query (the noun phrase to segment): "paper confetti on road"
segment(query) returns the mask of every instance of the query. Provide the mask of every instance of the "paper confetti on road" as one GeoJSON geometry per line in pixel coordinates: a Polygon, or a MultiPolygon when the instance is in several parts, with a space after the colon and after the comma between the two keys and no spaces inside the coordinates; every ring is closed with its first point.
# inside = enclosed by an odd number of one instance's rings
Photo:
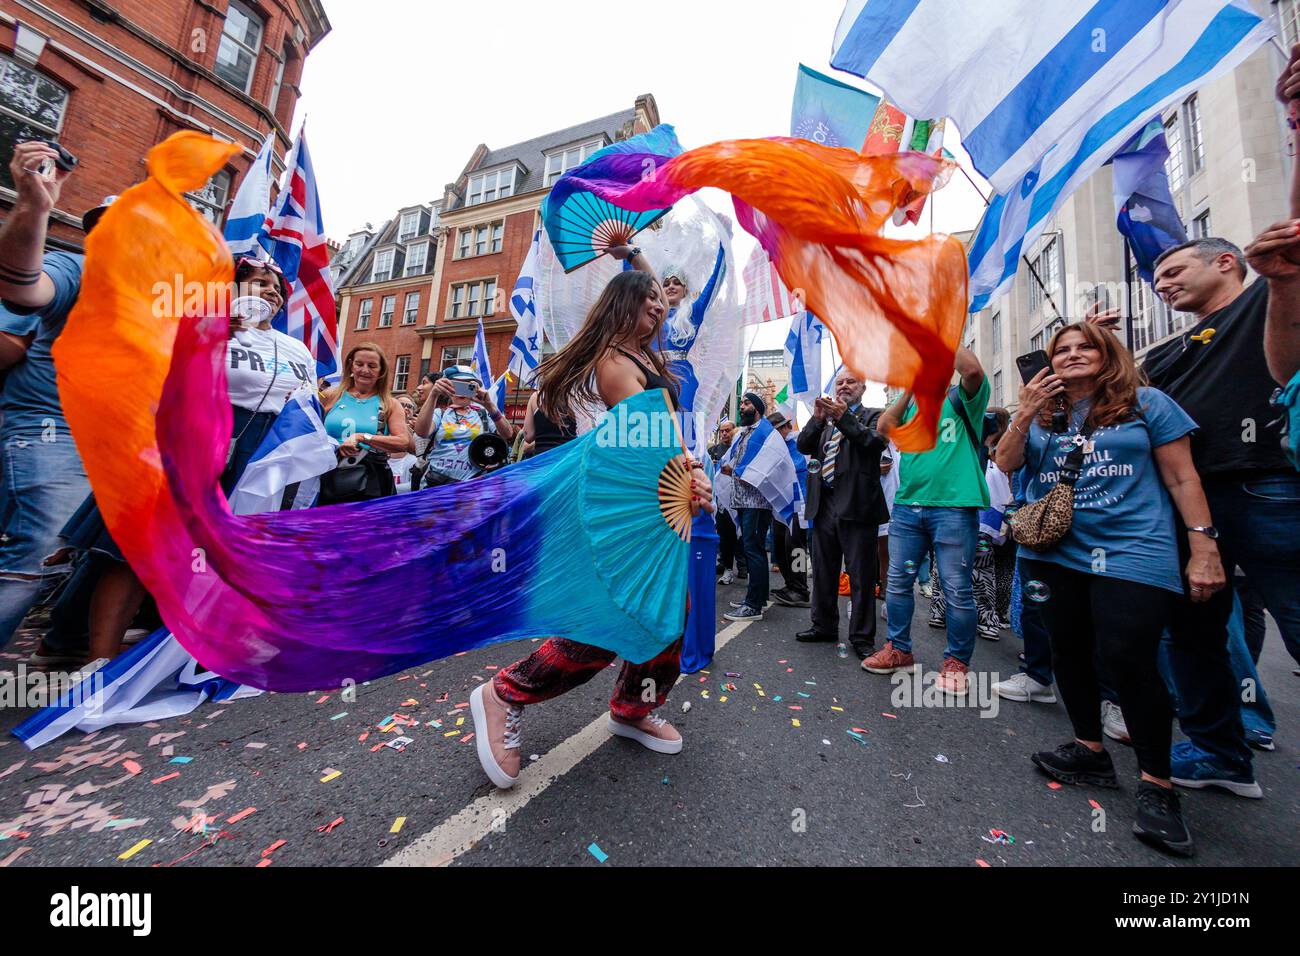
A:
{"type": "Polygon", "coordinates": [[[151,784],[156,785],[178,777],[181,775],[178,771],[174,771],[174,772],[151,780],[151,784]]]}
{"type": "Polygon", "coordinates": [[[133,760],[125,760],[121,763],[123,768],[133,775],[137,775],[142,772],[142,768],[140,764],[133,760]]]}
{"type": "Polygon", "coordinates": [[[329,823],[316,828],[317,832],[331,833],[336,828],[344,823],[344,816],[340,816],[329,823]]]}
{"type": "Polygon", "coordinates": [[[389,832],[393,834],[399,833],[407,820],[407,816],[398,816],[395,820],[391,827],[389,832]]]}
{"type": "Polygon", "coordinates": [[[118,856],[118,860],[128,860],[154,841],[151,839],[142,839],[130,848],[118,856]]]}
{"type": "Polygon", "coordinates": [[[327,783],[341,776],[341,771],[330,768],[326,768],[325,775],[320,778],[320,783],[327,783]]]}
{"type": "Polygon", "coordinates": [[[600,863],[605,862],[608,858],[608,856],[594,841],[587,849],[590,854],[600,863]]]}
{"type": "Polygon", "coordinates": [[[881,716],[891,719],[898,719],[897,715],[891,713],[883,712],[882,711],[881,716]]]}
{"type": "Polygon", "coordinates": [[[23,846],[15,850],[2,860],[0,860],[0,868],[5,868],[9,866],[24,854],[31,851],[32,847],[23,846]]]}
{"type": "Polygon", "coordinates": [[[227,824],[234,824],[258,811],[254,807],[249,807],[231,816],[227,820],[227,824]]]}
{"type": "Polygon", "coordinates": [[[1052,790],[1058,790],[1062,789],[1062,784],[1058,782],[1054,781],[1047,782],[1047,787],[1052,790]]]}
{"type": "Polygon", "coordinates": [[[287,844],[287,840],[280,839],[262,850],[260,855],[263,857],[269,856],[277,850],[287,844]]]}
{"type": "Polygon", "coordinates": [[[800,720],[796,718],[791,718],[792,726],[797,728],[801,726],[800,720]]]}

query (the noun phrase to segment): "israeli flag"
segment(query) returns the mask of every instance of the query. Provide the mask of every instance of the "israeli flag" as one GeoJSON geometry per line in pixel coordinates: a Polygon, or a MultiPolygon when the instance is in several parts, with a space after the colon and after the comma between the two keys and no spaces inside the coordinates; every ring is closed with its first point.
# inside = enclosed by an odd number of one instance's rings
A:
{"type": "Polygon", "coordinates": [[[492,384],[491,391],[496,408],[504,414],[507,391],[509,372],[505,372],[492,384]]]}
{"type": "Polygon", "coordinates": [[[485,335],[485,331],[482,316],[478,320],[476,336],[472,360],[472,365],[481,382],[487,385],[494,384],[485,335]]]}
{"type": "Polygon", "coordinates": [[[733,477],[743,481],[761,493],[771,506],[775,517],[789,528],[796,511],[796,500],[799,494],[796,467],[785,441],[765,417],[750,428],[743,453],[738,456],[735,452],[741,443],[739,435],[718,464],[730,464],[733,469],[733,477]]]}
{"type": "Polygon", "coordinates": [[[789,397],[810,404],[819,394],[822,370],[822,346],[825,328],[821,321],[810,311],[805,310],[794,317],[784,347],[785,359],[790,370],[789,397]]]}
{"type": "Polygon", "coordinates": [[[319,477],[337,465],[335,450],[337,443],[326,434],[322,419],[322,409],[314,393],[308,389],[299,389],[290,396],[271,429],[254,454],[230,497],[231,511],[239,516],[279,510],[285,489],[295,483],[299,484],[293,505],[294,509],[310,507],[318,494],[319,477]]]}
{"type": "Polygon", "coordinates": [[[517,324],[516,332],[510,346],[510,358],[508,369],[523,386],[530,386],[533,372],[541,361],[543,337],[543,326],[537,311],[534,295],[540,250],[541,232],[540,228],[535,235],[510,298],[510,311],[517,324]]]}
{"type": "Polygon", "coordinates": [[[231,205],[222,235],[234,256],[247,255],[265,258],[269,251],[270,201],[275,135],[272,131],[267,136],[256,158],[245,175],[231,205]]]}

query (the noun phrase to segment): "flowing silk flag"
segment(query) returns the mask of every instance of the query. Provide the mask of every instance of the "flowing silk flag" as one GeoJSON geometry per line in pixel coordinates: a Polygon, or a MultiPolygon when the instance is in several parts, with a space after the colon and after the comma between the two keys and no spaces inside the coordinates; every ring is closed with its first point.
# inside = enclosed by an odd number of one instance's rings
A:
{"type": "Polygon", "coordinates": [[[880,98],[865,91],[818,72],[800,63],[798,70],[791,117],[791,135],[823,145],[858,149],[863,142],[880,98]]]}
{"type": "Polygon", "coordinates": [[[626,169],[625,157],[638,156],[640,176],[654,178],[656,160],[680,154],[681,148],[672,125],[662,124],[647,132],[615,143],[594,152],[586,162],[560,177],[543,200],[540,210],[541,219],[557,257],[568,273],[602,255],[612,246],[626,244],[634,235],[666,214],[671,205],[656,209],[628,210],[605,197],[595,195],[583,186],[583,179],[602,179],[607,168],[619,170],[620,176],[626,169]]]}
{"type": "Polygon", "coordinates": [[[338,462],[335,450],[338,444],[327,435],[322,420],[322,409],[314,391],[300,388],[290,396],[264,439],[254,453],[230,496],[230,510],[238,516],[279,510],[286,488],[298,484],[293,503],[294,508],[310,507],[317,497],[320,476],[334,468],[338,462]]]}
{"type": "Polygon", "coordinates": [[[535,298],[535,286],[538,274],[539,250],[542,232],[539,228],[536,232],[512,293],[509,304],[510,312],[516,322],[516,331],[511,343],[508,370],[524,386],[531,387],[533,373],[541,360],[543,328],[537,309],[535,298]]]}
{"type": "Polygon", "coordinates": [[[271,131],[267,136],[256,158],[244,176],[228,212],[223,235],[233,255],[247,255],[263,257],[269,252],[270,241],[268,235],[271,224],[270,212],[272,175],[272,164],[274,156],[275,132],[271,131]]]}
{"type": "Polygon", "coordinates": [[[1152,283],[1155,259],[1164,251],[1186,241],[1187,234],[1171,193],[1165,163],[1169,155],[1162,120],[1157,116],[1114,157],[1111,162],[1118,231],[1126,237],[1140,275],[1147,281],[1152,283]]]}
{"type": "Polygon", "coordinates": [[[260,689],[301,691],[380,677],[437,658],[495,642],[558,635],[607,648],[635,662],[648,660],[680,636],[685,618],[691,492],[677,422],[664,390],[643,391],[612,408],[598,429],[548,453],[474,482],[397,498],[254,516],[233,516],[219,486],[233,429],[224,368],[227,316],[155,316],[151,288],[164,276],[202,283],[231,281],[233,262],[219,236],[183,199],[229,159],[232,147],[186,130],[149,151],[149,179],[125,192],[88,238],[82,294],[54,348],[61,402],[108,529],[185,649],[223,677],[260,689]],[[113,430],[102,428],[105,390],[115,395],[113,430]],[[507,562],[511,586],[501,587],[501,561],[507,562]],[[382,534],[356,534],[357,527],[384,529],[382,534]]]}
{"type": "Polygon", "coordinates": [[[895,443],[904,450],[925,450],[932,447],[964,315],[966,276],[962,244],[951,236],[934,235],[916,241],[883,238],[880,231],[902,198],[929,192],[945,183],[955,166],[950,160],[913,153],[871,157],[791,138],[727,141],[697,148],[675,157],[624,153],[570,174],[583,187],[618,206],[632,210],[662,208],[701,188],[715,187],[731,193],[740,225],[759,240],[787,288],[804,290],[806,304],[834,334],[844,361],[860,377],[912,389],[921,412],[896,432],[895,443]],[[647,164],[657,171],[651,178],[640,175],[647,164]]]}
{"type": "Polygon", "coordinates": [[[822,346],[825,328],[813,313],[805,311],[794,318],[784,346],[784,353],[790,372],[789,389],[794,398],[810,405],[821,393],[822,346]]]}
{"type": "Polygon", "coordinates": [[[303,342],[316,360],[318,378],[336,379],[339,372],[337,321],[332,275],[329,263],[330,255],[322,221],[318,190],[305,138],[305,130],[301,129],[287,161],[288,185],[279,198],[279,209],[273,217],[269,232],[271,256],[280,267],[290,288],[289,301],[272,323],[275,328],[303,342]]]}
{"type": "Polygon", "coordinates": [[[971,312],[985,308],[994,296],[1004,294],[1014,280],[1023,250],[1037,240],[1046,222],[1079,185],[1111,158],[1155,113],[1237,66],[1275,33],[1272,26],[1255,14],[1246,0],[1102,0],[1089,4],[1044,4],[1037,0],[1001,0],[995,5],[923,0],[849,0],[836,33],[832,65],[880,84],[898,106],[915,116],[950,116],[962,131],[964,148],[997,192],[970,247],[971,312]],[[917,69],[916,50],[925,49],[924,69],[917,69]]]}

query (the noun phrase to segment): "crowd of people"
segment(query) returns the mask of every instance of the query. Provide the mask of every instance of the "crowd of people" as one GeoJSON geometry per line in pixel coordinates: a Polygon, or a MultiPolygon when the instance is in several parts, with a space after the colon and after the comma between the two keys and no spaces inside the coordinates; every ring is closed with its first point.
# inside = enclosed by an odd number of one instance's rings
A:
{"type": "MultiPolygon", "coordinates": [[[[1290,214],[1242,250],[1224,238],[1199,238],[1165,251],[1156,264],[1154,290],[1173,308],[1196,318],[1187,332],[1149,351],[1140,366],[1115,332],[1120,314],[1100,308],[1056,331],[1011,409],[990,408],[990,381],[975,354],[959,347],[932,450],[901,453],[889,437],[918,413],[907,390],[881,409],[864,405],[867,383],[843,368],[802,427],[756,392],[747,392],[707,448],[709,462],[687,459],[695,514],[717,513],[719,586],[742,588],[722,617],[734,622],[760,621],[773,602],[809,613],[793,640],[854,651],[866,675],[890,676],[937,664],[937,687],[950,698],[968,695],[979,644],[1013,631],[1024,641],[1021,671],[993,687],[1007,701],[1053,703],[1059,688],[1071,726],[1071,740],[1026,756],[1040,771],[1065,784],[1120,786],[1105,738],[1132,743],[1140,770],[1134,831],[1168,852],[1190,854],[1193,844],[1176,789],[1214,787],[1258,799],[1253,752],[1273,749],[1271,713],[1242,697],[1242,676],[1255,674],[1268,609],[1291,655],[1300,663],[1300,475],[1285,450],[1273,396],[1300,368],[1300,170],[1293,179],[1290,214]],[[789,520],[737,466],[764,419],[790,450],[803,504],[789,520]],[[917,593],[929,598],[928,624],[946,632],[941,654],[914,631],[917,593]],[[1172,743],[1175,716],[1188,740],[1172,743]]],[[[343,355],[340,383],[321,389],[308,350],[270,325],[290,291],[274,262],[251,257],[236,260],[226,366],[233,433],[220,486],[230,495],[293,392],[318,389],[325,431],[336,444],[336,467],[321,475],[318,507],[476,481],[500,463],[548,453],[577,437],[582,419],[644,390],[665,389],[675,407],[688,406],[697,385],[687,355],[724,263],[698,292],[672,266],[656,272],[638,248],[610,250],[630,266],[609,282],[575,337],[540,365],[522,423],[510,423],[472,366],[430,371],[411,395],[393,395],[389,357],[375,342],[357,342],[343,355]]],[[[31,662],[52,667],[116,655],[125,642],[159,624],[147,594],[105,529],[60,408],[51,348],[80,292],[81,256],[46,249],[46,224],[67,174],[33,172],[54,151],[43,143],[22,143],[9,164],[18,198],[0,233],[0,406],[4,480],[0,493],[0,647],[37,603],[53,604],[31,662]]],[[[475,690],[470,700],[480,761],[494,785],[509,788],[519,779],[524,708],[558,696],[610,666],[614,653],[555,636],[475,690]]],[[[623,664],[610,703],[609,730],[665,755],[681,751],[682,735],[659,714],[681,670],[681,638],[647,662],[623,664]]],[[[1300,94],[1300,69],[1291,64],[1278,95],[1300,94]]],[[[91,232],[108,203],[85,215],[91,232]]]]}

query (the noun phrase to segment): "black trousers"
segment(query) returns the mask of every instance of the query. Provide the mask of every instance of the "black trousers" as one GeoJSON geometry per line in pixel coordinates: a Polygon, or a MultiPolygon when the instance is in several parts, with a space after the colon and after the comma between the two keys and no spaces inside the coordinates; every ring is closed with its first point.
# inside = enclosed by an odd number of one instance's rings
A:
{"type": "Polygon", "coordinates": [[[808,595],[807,569],[808,565],[808,554],[806,530],[799,526],[796,517],[793,529],[787,529],[785,525],[774,519],[773,525],[774,551],[775,560],[781,571],[786,588],[804,596],[808,595]]]}
{"type": "Polygon", "coordinates": [[[822,634],[839,635],[838,599],[840,571],[842,564],[850,576],[852,609],[849,624],[849,641],[859,656],[866,656],[873,651],[876,634],[875,585],[877,574],[877,547],[878,525],[839,517],[832,495],[823,494],[811,531],[813,582],[811,594],[811,616],[813,629],[822,634]]]}
{"type": "Polygon", "coordinates": [[[1039,604],[1050,638],[1054,673],[1077,739],[1102,741],[1100,713],[1101,693],[1097,664],[1103,666],[1115,687],[1141,770],[1163,780],[1169,778],[1174,711],[1158,666],[1160,642],[1165,628],[1173,620],[1180,596],[1161,588],[1078,571],[1045,561],[1022,559],[1023,573],[1047,585],[1049,595],[1039,604]]]}
{"type": "Polygon", "coordinates": [[[716,526],[719,539],[718,554],[718,561],[724,571],[730,569],[741,571],[745,569],[745,560],[739,537],[738,531],[729,511],[719,507],[716,517],[716,526]]]}

